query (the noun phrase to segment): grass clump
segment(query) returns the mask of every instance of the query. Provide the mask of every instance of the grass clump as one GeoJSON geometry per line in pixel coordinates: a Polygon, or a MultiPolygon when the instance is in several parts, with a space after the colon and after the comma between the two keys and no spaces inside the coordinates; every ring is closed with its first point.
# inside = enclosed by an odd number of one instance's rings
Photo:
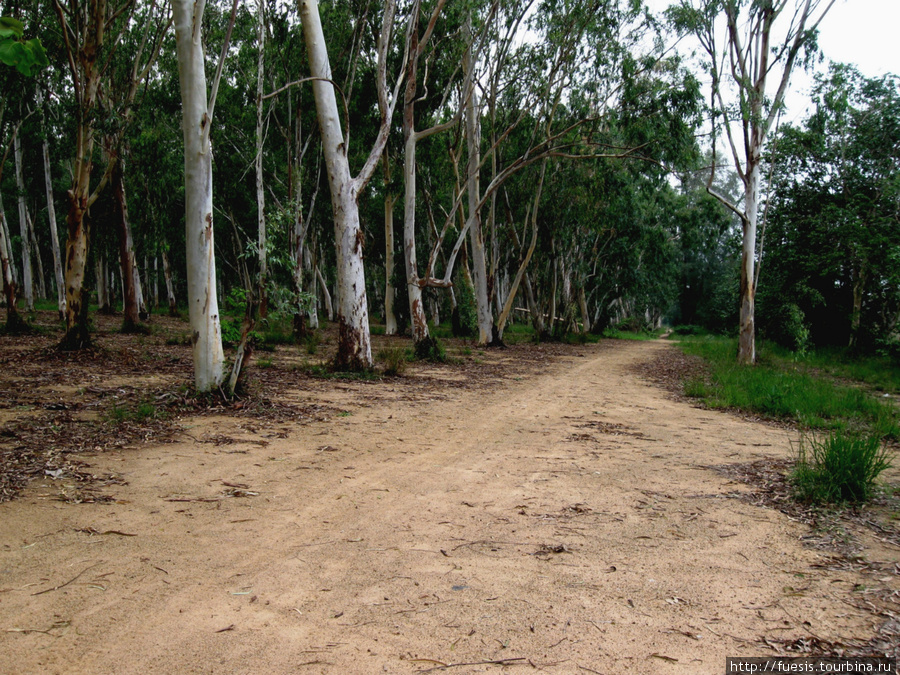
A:
{"type": "Polygon", "coordinates": [[[144,401],[133,407],[114,405],[107,413],[107,419],[112,423],[117,425],[129,422],[133,422],[138,423],[153,419],[164,419],[166,415],[164,411],[160,411],[152,402],[144,401]]]}
{"type": "Polygon", "coordinates": [[[398,376],[404,373],[410,357],[409,353],[405,348],[397,346],[382,348],[377,354],[377,359],[383,363],[383,373],[387,376],[398,376]]]}
{"type": "Polygon", "coordinates": [[[327,365],[319,364],[307,366],[301,369],[309,376],[318,379],[341,380],[370,381],[376,381],[381,379],[381,375],[374,370],[348,371],[334,370],[327,365]]]}
{"type": "Polygon", "coordinates": [[[802,436],[798,445],[796,465],[790,477],[795,498],[801,501],[826,504],[853,503],[864,502],[871,498],[877,477],[892,465],[892,455],[877,435],[852,432],[836,431],[821,439],[810,436],[802,436]]]}

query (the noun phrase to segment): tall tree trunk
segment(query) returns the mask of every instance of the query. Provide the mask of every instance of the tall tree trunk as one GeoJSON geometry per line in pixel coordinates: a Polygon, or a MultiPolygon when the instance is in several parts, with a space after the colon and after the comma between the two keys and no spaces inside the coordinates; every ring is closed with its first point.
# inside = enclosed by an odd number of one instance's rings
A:
{"type": "Polygon", "coordinates": [[[2,196],[0,196],[0,270],[2,274],[3,288],[7,313],[6,330],[12,333],[19,332],[27,327],[18,312],[16,304],[16,287],[11,264],[10,243],[7,237],[5,223],[5,214],[2,202],[2,196]]]}
{"type": "MultiPolygon", "coordinates": [[[[319,278],[321,275],[315,258],[312,252],[312,247],[307,246],[303,253],[303,257],[306,262],[306,267],[309,271],[309,293],[312,297],[309,304],[309,308],[306,312],[306,316],[310,330],[319,330],[319,278]]],[[[331,311],[331,298],[326,295],[329,311],[331,311]]],[[[328,288],[323,282],[322,287],[327,295],[328,288]]]]}
{"type": "Polygon", "coordinates": [[[744,364],[754,364],[756,360],[755,331],[756,253],[756,239],[760,181],[760,160],[759,155],[750,157],[750,165],[746,185],[744,217],[742,219],[743,230],[740,287],[739,347],[738,362],[744,364]]]}
{"type": "Polygon", "coordinates": [[[224,357],[217,297],[215,255],[213,232],[212,175],[212,154],[208,128],[212,122],[212,105],[207,100],[204,43],[201,36],[203,0],[172,0],[182,103],[185,166],[185,210],[188,301],[192,337],[195,387],[201,392],[218,388],[224,381],[224,357]]]}
{"type": "MultiPolygon", "coordinates": [[[[394,221],[393,216],[396,197],[389,189],[384,200],[385,258],[385,298],[384,302],[385,324],[385,335],[396,335],[398,331],[397,321],[394,306],[396,295],[393,278],[395,265],[394,221]]],[[[390,185],[390,173],[388,156],[386,152],[384,159],[385,167],[385,184],[390,185]]]]}
{"type": "Polygon", "coordinates": [[[122,333],[132,333],[138,331],[140,322],[138,301],[136,293],[136,280],[135,257],[131,230],[129,223],[123,176],[124,170],[124,160],[120,159],[113,170],[111,181],[111,188],[113,192],[115,207],[115,217],[119,243],[119,252],[122,282],[123,286],[123,316],[122,333]]]}
{"type": "Polygon", "coordinates": [[[162,262],[167,294],[169,315],[174,317],[178,315],[176,298],[174,290],[174,285],[172,277],[171,268],[169,262],[167,249],[163,249],[161,253],[162,262]]]}
{"type": "MultiPolygon", "coordinates": [[[[74,46],[68,57],[76,86],[77,109],[75,158],[72,185],[68,192],[67,237],[65,257],[66,331],[60,346],[64,349],[78,349],[91,345],[88,324],[88,294],[85,284],[90,236],[89,208],[96,199],[104,181],[92,194],[91,187],[92,159],[95,141],[94,120],[102,71],[98,59],[104,41],[107,24],[107,0],[96,0],[88,5],[83,25],[78,25],[82,42],[74,46]]],[[[64,33],[71,32],[61,6],[57,3],[55,7],[64,33]]]]}
{"type": "Polygon", "coordinates": [[[18,192],[17,198],[22,252],[22,293],[25,304],[25,311],[30,312],[34,311],[34,290],[32,266],[32,239],[30,235],[29,218],[25,201],[25,189],[22,168],[23,156],[19,134],[14,136],[14,149],[16,181],[18,192]]]}
{"type": "Polygon", "coordinates": [[[108,277],[105,257],[102,251],[98,250],[95,257],[95,274],[97,286],[97,290],[98,312],[102,314],[110,314],[113,312],[109,295],[108,277]]]}
{"type": "Polygon", "coordinates": [[[258,281],[259,317],[266,318],[268,309],[267,286],[267,255],[264,182],[263,171],[264,119],[263,115],[264,109],[263,101],[265,40],[266,34],[264,6],[263,0],[257,0],[258,13],[257,28],[257,38],[258,46],[256,106],[257,119],[256,128],[256,151],[255,164],[258,231],[258,249],[259,277],[258,281]]]}
{"type": "MultiPolygon", "coordinates": [[[[414,343],[420,343],[429,338],[429,332],[423,304],[422,288],[418,271],[415,224],[416,184],[416,133],[412,127],[407,127],[412,121],[411,103],[415,98],[415,73],[407,82],[412,82],[412,100],[406,107],[404,118],[404,131],[406,135],[404,170],[404,259],[411,331],[414,343]]],[[[409,88],[406,99],[410,99],[409,88]]]]}
{"type": "MultiPolygon", "coordinates": [[[[136,257],[133,268],[133,281],[138,309],[138,315],[141,321],[148,321],[149,315],[146,299],[143,289],[145,284],[141,281],[140,269],[136,257]]],[[[126,221],[128,224],[128,229],[129,237],[131,234],[130,221],[126,221]]],[[[146,266],[146,257],[145,259],[145,279],[147,278],[148,270],[146,266]]],[[[133,238],[131,248],[134,252],[133,238]]]]}
{"type": "MultiPolygon", "coordinates": [[[[314,262],[316,278],[321,287],[326,313],[328,321],[335,321],[333,302],[329,290],[328,285],[322,274],[321,269],[316,260],[314,262]]],[[[318,326],[313,326],[312,317],[310,317],[310,324],[313,329],[318,326]]]]}
{"type": "Polygon", "coordinates": [[[862,260],[857,262],[853,273],[851,327],[849,342],[848,346],[852,349],[858,346],[859,334],[861,325],[862,309],[865,286],[868,278],[866,261],[862,260]]]}
{"type": "Polygon", "coordinates": [[[159,278],[159,257],[154,255],[153,262],[152,298],[152,304],[154,309],[159,310],[159,305],[158,280],[159,278]]]}
{"type": "Polygon", "coordinates": [[[313,83],[317,113],[333,208],[338,281],[337,316],[339,327],[338,349],[334,364],[339,369],[361,370],[373,368],[374,362],[372,358],[363,259],[364,236],[359,219],[356,185],[351,177],[344,136],[341,129],[340,116],[331,79],[331,71],[316,0],[300,0],[300,11],[312,77],[317,78],[313,83]]]}
{"type": "Polygon", "coordinates": [[[493,343],[496,339],[493,333],[494,325],[490,300],[489,283],[481,214],[479,204],[481,200],[480,185],[480,128],[477,103],[476,84],[472,75],[475,65],[472,58],[473,40],[470,19],[467,28],[469,48],[464,54],[463,66],[470,84],[465,112],[467,149],[468,153],[467,184],[469,230],[473,279],[475,294],[478,328],[478,345],[483,346],[493,343]]]}
{"type": "Polygon", "coordinates": [[[47,297],[44,269],[39,245],[37,240],[34,220],[29,213],[27,219],[29,230],[29,234],[31,241],[31,246],[33,253],[36,266],[35,283],[36,281],[36,290],[39,298],[44,301],[47,297]]]}
{"type": "Polygon", "coordinates": [[[42,153],[50,235],[52,253],[53,257],[59,314],[61,320],[65,318],[66,302],[65,283],[58,234],[58,229],[52,183],[51,167],[49,155],[49,144],[45,127],[44,109],[41,89],[38,87],[38,98],[41,112],[42,153]]]}

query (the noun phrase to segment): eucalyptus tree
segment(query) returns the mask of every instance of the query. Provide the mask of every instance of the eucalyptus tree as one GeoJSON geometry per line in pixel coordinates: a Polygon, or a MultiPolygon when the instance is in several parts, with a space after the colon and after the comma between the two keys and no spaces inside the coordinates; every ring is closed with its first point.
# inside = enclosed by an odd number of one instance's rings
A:
{"type": "Polygon", "coordinates": [[[668,11],[674,26],[697,36],[706,54],[706,65],[711,81],[710,107],[714,130],[723,126],[733,164],[744,186],[743,204],[739,204],[716,192],[712,186],[717,164],[714,157],[708,186],[709,192],[740,217],[743,231],[740,291],[740,331],[738,361],[750,365],[756,361],[755,298],[759,272],[757,242],[761,193],[761,164],[768,137],[780,114],[793,70],[798,61],[811,58],[816,50],[816,30],[836,0],[682,0],[668,11]]]}
{"type": "Polygon", "coordinates": [[[299,5],[310,69],[334,218],[337,272],[339,339],[335,366],[342,369],[369,369],[373,364],[371,349],[363,256],[363,233],[360,225],[358,201],[362,191],[374,173],[387,141],[390,122],[402,82],[402,75],[397,81],[392,92],[387,89],[387,56],[392,34],[396,6],[394,0],[386,0],[377,48],[376,86],[381,119],[378,134],[363,166],[355,177],[351,176],[349,161],[349,124],[345,121],[343,130],[323,29],[316,0],[300,0],[299,5]]]}
{"type": "MultiPolygon", "coordinates": [[[[172,0],[183,120],[185,193],[185,228],[188,300],[192,337],[195,387],[200,391],[208,391],[221,386],[224,381],[224,359],[217,292],[213,221],[211,129],[214,121],[215,102],[230,36],[230,23],[211,90],[207,90],[203,28],[204,0],[172,0]]],[[[232,10],[232,22],[237,2],[232,10]]]]}
{"type": "MultiPolygon", "coordinates": [[[[406,80],[403,114],[404,161],[403,165],[404,195],[403,249],[408,303],[413,340],[417,347],[430,338],[423,300],[423,289],[429,286],[446,286],[450,284],[433,278],[432,264],[426,271],[424,277],[420,276],[416,242],[416,199],[417,195],[416,176],[416,155],[417,145],[426,138],[451,128],[458,123],[458,114],[447,121],[437,123],[420,130],[416,129],[416,104],[420,96],[419,69],[445,4],[445,0],[437,0],[429,13],[424,30],[420,36],[420,16],[423,12],[421,0],[415,0],[412,6],[407,39],[406,80]]],[[[451,90],[446,86],[443,104],[451,90]]],[[[427,89],[427,81],[421,85],[427,89]]]]}
{"type": "Polygon", "coordinates": [[[78,349],[91,344],[87,319],[88,305],[85,283],[90,236],[90,222],[86,215],[108,182],[115,163],[111,161],[97,185],[91,184],[96,138],[100,84],[113,53],[119,35],[127,29],[133,0],[123,0],[116,5],[104,0],[82,3],[72,0],[65,4],[55,0],[53,4],[63,36],[64,47],[69,69],[74,100],[76,135],[71,186],[67,194],[68,200],[65,279],[66,291],[66,331],[60,346],[64,349],[78,349]]]}

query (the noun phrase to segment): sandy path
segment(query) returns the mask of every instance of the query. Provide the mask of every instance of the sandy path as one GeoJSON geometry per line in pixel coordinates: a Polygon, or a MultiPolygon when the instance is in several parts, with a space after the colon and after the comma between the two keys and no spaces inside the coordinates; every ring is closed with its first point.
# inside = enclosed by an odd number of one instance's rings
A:
{"type": "MultiPolygon", "coordinates": [[[[52,499],[52,486],[38,486],[0,510],[0,670],[15,673],[411,673],[447,664],[506,660],[513,670],[559,673],[721,673],[726,655],[761,655],[760,637],[869,638],[873,620],[842,601],[858,580],[853,574],[810,567],[822,558],[798,542],[805,529],[778,513],[723,496],[744,489],[705,467],[790,453],[787,432],[679,403],[635,375],[630,366],[670,347],[662,343],[616,342],[583,348],[579,356],[557,358],[548,368],[486,390],[442,389],[430,400],[403,400],[403,380],[377,385],[324,386],[322,396],[352,413],[306,426],[256,427],[242,419],[204,419],[187,429],[183,442],[98,455],[90,462],[125,475],[130,485],[113,488],[119,503],[70,505],[52,499]],[[238,440],[224,445],[202,442],[216,434],[238,440]]],[[[499,664],[455,666],[450,673],[500,672],[499,664]]]]}

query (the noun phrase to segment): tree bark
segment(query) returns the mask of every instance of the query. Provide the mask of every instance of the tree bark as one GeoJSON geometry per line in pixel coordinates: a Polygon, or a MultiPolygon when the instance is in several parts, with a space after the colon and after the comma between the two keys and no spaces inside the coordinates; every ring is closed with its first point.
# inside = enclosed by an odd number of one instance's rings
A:
{"type": "Polygon", "coordinates": [[[260,318],[266,318],[268,310],[267,281],[267,254],[264,181],[263,174],[263,156],[264,134],[263,117],[264,107],[263,102],[265,39],[266,38],[264,4],[263,0],[257,0],[258,13],[257,30],[258,53],[257,72],[256,110],[257,114],[256,135],[256,155],[255,159],[258,236],[258,249],[259,277],[258,282],[259,314],[260,318]]]}
{"type": "Polygon", "coordinates": [[[215,253],[213,235],[212,176],[212,152],[209,140],[212,106],[207,100],[204,45],[201,35],[203,0],[172,0],[182,103],[185,164],[185,210],[188,301],[192,337],[195,387],[202,392],[218,388],[224,380],[224,355],[222,347],[216,284],[215,253]]]}
{"type": "Polygon", "coordinates": [[[51,167],[49,155],[49,145],[45,127],[43,101],[40,88],[37,88],[41,113],[42,153],[50,235],[57,292],[58,307],[60,319],[65,320],[66,302],[65,283],[58,234],[58,229],[52,183],[51,167]]]}
{"type": "Polygon", "coordinates": [[[490,300],[489,283],[480,207],[481,200],[480,185],[480,127],[478,115],[476,84],[472,75],[475,65],[472,58],[473,40],[470,22],[468,28],[469,48],[464,55],[463,64],[469,83],[468,98],[465,111],[467,149],[468,153],[467,186],[469,229],[473,279],[475,294],[478,328],[478,345],[483,346],[493,343],[495,337],[493,333],[494,325],[490,300]]]}
{"type": "Polygon", "coordinates": [[[742,239],[742,252],[740,286],[739,347],[738,359],[739,363],[750,365],[756,363],[755,326],[756,258],[756,239],[760,178],[759,157],[755,161],[751,159],[746,186],[742,239]]]}
{"type": "Polygon", "coordinates": [[[22,169],[23,155],[19,134],[14,136],[14,152],[16,181],[18,192],[17,198],[22,252],[22,295],[24,300],[26,313],[34,311],[34,290],[32,264],[32,239],[30,235],[29,218],[25,201],[25,189],[22,169]]]}
{"type": "MultiPolygon", "coordinates": [[[[390,192],[385,195],[384,210],[385,250],[385,298],[384,302],[385,324],[385,335],[396,335],[398,331],[397,321],[394,306],[396,295],[393,278],[395,265],[394,240],[394,224],[393,215],[396,196],[390,192]]],[[[390,176],[387,155],[384,156],[386,185],[390,183],[390,176]]]]}
{"type": "Polygon", "coordinates": [[[351,177],[348,158],[347,138],[343,136],[327,50],[316,0],[300,0],[300,13],[310,66],[319,125],[333,208],[337,259],[339,340],[334,364],[337,369],[366,370],[375,366],[372,358],[363,259],[364,234],[361,228],[357,201],[361,190],[371,177],[384,149],[393,107],[388,108],[385,80],[386,54],[393,19],[394,3],[389,1],[385,8],[385,21],[379,38],[377,84],[379,95],[379,106],[382,117],[378,137],[357,179],[351,177]]]}
{"type": "Polygon", "coordinates": [[[124,170],[124,161],[120,159],[113,170],[111,181],[111,188],[114,196],[116,226],[118,235],[120,264],[122,273],[123,295],[123,316],[122,333],[131,333],[139,331],[140,318],[138,301],[135,281],[137,277],[135,263],[135,257],[132,236],[128,216],[123,176],[124,170]]]}
{"type": "Polygon", "coordinates": [[[0,271],[2,271],[3,288],[7,313],[6,330],[11,333],[17,333],[28,327],[19,314],[16,304],[16,286],[13,275],[9,242],[6,234],[5,217],[2,201],[2,196],[0,196],[0,271]]]}
{"type": "Polygon", "coordinates": [[[166,287],[169,312],[169,316],[178,316],[176,298],[174,290],[174,286],[168,256],[167,250],[163,249],[161,256],[163,265],[163,269],[166,287]]]}

